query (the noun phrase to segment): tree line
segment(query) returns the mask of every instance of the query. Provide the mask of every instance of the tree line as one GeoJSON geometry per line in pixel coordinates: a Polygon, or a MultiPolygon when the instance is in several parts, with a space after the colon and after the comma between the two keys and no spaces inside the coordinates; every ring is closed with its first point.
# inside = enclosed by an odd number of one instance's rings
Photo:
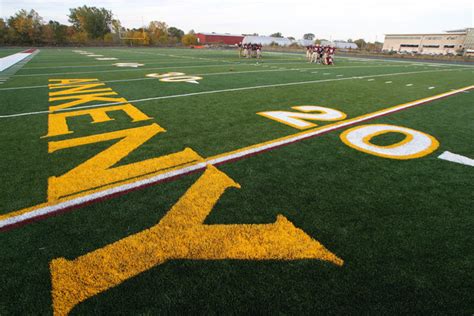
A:
{"type": "Polygon", "coordinates": [[[20,10],[7,19],[0,18],[0,45],[46,45],[50,46],[71,45],[100,45],[104,44],[154,45],[174,45],[179,44],[192,45],[197,43],[197,38],[192,30],[186,34],[183,30],[173,26],[169,27],[164,21],[151,21],[147,27],[129,29],[124,27],[118,19],[114,19],[112,11],[104,8],[91,7],[85,6],[69,9],[68,20],[72,25],[65,25],[51,20],[47,22],[34,10],[20,10]]]}

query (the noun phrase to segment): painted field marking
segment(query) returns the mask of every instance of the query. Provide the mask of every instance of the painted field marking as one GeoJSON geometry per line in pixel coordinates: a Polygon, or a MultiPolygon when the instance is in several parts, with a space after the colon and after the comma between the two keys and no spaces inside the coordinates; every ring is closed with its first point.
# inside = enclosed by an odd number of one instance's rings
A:
{"type": "Polygon", "coordinates": [[[452,162],[469,166],[474,167],[474,159],[468,158],[468,157],[457,154],[452,153],[448,151],[446,151],[442,153],[438,158],[443,160],[452,162]]]}
{"type": "MultiPolygon", "coordinates": [[[[231,92],[245,91],[249,90],[270,88],[288,86],[323,83],[335,81],[340,81],[358,79],[362,79],[372,77],[377,77],[394,76],[415,74],[424,73],[456,71],[458,69],[445,69],[441,70],[435,70],[412,72],[393,73],[376,75],[355,77],[348,77],[331,79],[307,81],[286,83],[265,85],[236,88],[218,90],[214,90],[166,96],[160,96],[127,101],[137,103],[158,100],[177,98],[213,94],[231,92]]],[[[117,105],[126,103],[124,102],[113,102],[111,103],[105,103],[85,106],[81,106],[57,111],[55,112],[72,111],[79,109],[83,109],[99,107],[110,105],[117,105]]],[[[0,115],[0,119],[5,118],[24,116],[43,114],[49,114],[51,111],[43,111],[27,112],[14,114],[0,115]]]]}
{"type": "Polygon", "coordinates": [[[436,87],[432,86],[428,88],[429,90],[436,89],[434,88],[436,87]]]}
{"type": "Polygon", "coordinates": [[[144,66],[144,64],[138,63],[117,63],[113,64],[114,66],[121,67],[130,67],[135,68],[139,67],[144,66]]]}
{"type": "MultiPolygon", "coordinates": [[[[73,65],[50,66],[32,67],[24,67],[23,70],[40,69],[50,69],[71,68],[82,68],[103,67],[110,67],[113,65],[111,64],[92,64],[90,62],[86,63],[77,63],[73,65]]],[[[168,62],[148,63],[147,61],[150,59],[145,59],[147,63],[147,65],[155,65],[186,64],[195,64],[195,62],[187,61],[172,62],[168,62]]],[[[100,59],[102,58],[98,58],[96,59],[100,59]]],[[[104,57],[107,58],[109,57],[104,57]]]]}
{"type": "MultiPolygon", "coordinates": [[[[189,66],[175,67],[177,66],[161,67],[144,68],[136,69],[130,69],[122,70],[124,69],[114,70],[85,71],[77,72],[48,73],[30,74],[22,74],[14,75],[17,77],[29,77],[44,76],[61,75],[84,74],[109,73],[109,72],[138,71],[150,70],[167,69],[187,69],[194,68],[217,67],[228,67],[230,64],[221,65],[223,64],[216,65],[214,64],[208,65],[199,65],[189,66]]],[[[398,65],[396,66],[351,66],[333,67],[330,69],[335,69],[370,68],[384,68],[393,67],[400,68],[398,65]]],[[[253,66],[250,64],[234,63],[233,66],[253,66]]],[[[288,63],[270,63],[272,64],[281,65],[281,64],[288,65],[288,63]]],[[[298,70],[301,68],[290,68],[287,70],[298,70]]],[[[460,70],[458,69],[449,69],[452,70],[460,70]]],[[[294,62],[290,64],[295,64],[294,62]]],[[[297,63],[300,65],[302,63],[297,63]]],[[[264,65],[260,67],[265,67],[264,65]]]]}
{"type": "Polygon", "coordinates": [[[341,75],[336,75],[336,77],[343,77],[345,75],[339,74],[341,75]]]}
{"type": "Polygon", "coordinates": [[[368,79],[367,81],[374,81],[376,79],[370,78],[372,79],[368,79]]]}
{"type": "Polygon", "coordinates": [[[197,58],[193,56],[186,56],[170,54],[154,53],[145,52],[139,51],[135,51],[131,52],[127,50],[123,50],[115,49],[116,50],[122,52],[134,53],[158,56],[162,56],[178,58],[191,59],[195,60],[196,59],[203,60],[216,61],[226,63],[234,63],[234,61],[229,61],[217,59],[207,58],[197,58]]]}
{"type": "Polygon", "coordinates": [[[345,59],[350,59],[363,61],[378,62],[398,63],[402,63],[409,64],[408,66],[419,66],[436,65],[440,67],[452,66],[461,67],[467,66],[468,67],[474,67],[474,66],[450,63],[425,62],[413,63],[412,61],[404,60],[399,60],[376,58],[371,59],[369,58],[354,57],[338,56],[338,58],[345,59]]]}
{"type": "MultiPolygon", "coordinates": [[[[228,75],[241,74],[252,73],[256,73],[275,72],[281,70],[253,70],[249,71],[234,71],[218,72],[206,73],[202,73],[190,74],[196,76],[207,76],[228,75]]],[[[48,85],[37,85],[35,86],[23,86],[17,87],[1,88],[0,91],[17,90],[25,89],[48,88],[48,85]]],[[[129,82],[147,80],[151,80],[151,78],[140,77],[140,78],[119,79],[115,80],[106,80],[101,82],[107,83],[124,82],[129,82]]]]}
{"type": "Polygon", "coordinates": [[[389,84],[393,83],[391,82],[393,81],[387,81],[384,83],[389,84]]]}
{"type": "Polygon", "coordinates": [[[4,57],[0,58],[0,72],[1,72],[19,63],[34,54],[36,50],[26,50],[21,52],[12,54],[4,57]]]}
{"type": "Polygon", "coordinates": [[[0,216],[0,230],[10,228],[45,217],[50,216],[56,212],[60,212],[109,197],[121,194],[144,187],[205,169],[209,165],[218,165],[234,161],[261,153],[307,139],[322,135],[332,131],[339,130],[359,123],[364,122],[444,98],[461,93],[468,90],[474,89],[474,85],[466,87],[425,98],[394,106],[367,114],[312,129],[272,140],[253,145],[207,158],[199,162],[187,164],[170,170],[163,173],[153,174],[135,179],[115,186],[111,185],[98,189],[86,194],[78,194],[67,198],[63,198],[53,202],[48,202],[20,210],[11,212],[0,216]]]}

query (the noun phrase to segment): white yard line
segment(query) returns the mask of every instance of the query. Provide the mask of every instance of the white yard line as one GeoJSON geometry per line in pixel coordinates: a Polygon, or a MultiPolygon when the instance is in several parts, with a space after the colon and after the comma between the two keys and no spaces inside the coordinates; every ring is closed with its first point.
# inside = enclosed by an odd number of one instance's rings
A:
{"type": "Polygon", "coordinates": [[[352,59],[356,60],[376,62],[377,61],[381,62],[398,63],[402,63],[411,64],[417,66],[427,66],[431,65],[443,67],[447,66],[466,67],[474,67],[474,65],[468,65],[449,63],[423,62],[415,62],[412,60],[397,60],[378,58],[372,58],[374,59],[369,58],[355,57],[341,56],[337,56],[337,58],[346,59],[352,59]]]}
{"type": "Polygon", "coordinates": [[[122,52],[127,52],[150,55],[159,56],[164,56],[178,58],[190,59],[197,60],[195,59],[201,60],[205,60],[221,62],[228,63],[235,63],[235,61],[229,61],[217,59],[208,58],[202,57],[177,55],[173,54],[166,54],[153,52],[133,51],[124,50],[118,49],[114,49],[115,51],[122,52]]]}
{"type": "MultiPolygon", "coordinates": [[[[184,94],[150,97],[141,99],[129,100],[125,102],[117,102],[97,104],[70,108],[56,111],[57,112],[61,112],[74,111],[80,109],[94,108],[98,107],[116,105],[128,103],[137,103],[155,100],[159,100],[177,98],[213,94],[231,92],[244,91],[277,87],[324,83],[328,82],[363,79],[375,77],[395,76],[439,72],[457,71],[459,69],[443,69],[441,70],[432,70],[413,72],[392,73],[367,76],[349,77],[332,79],[320,80],[305,81],[286,83],[264,85],[236,88],[217,90],[204,91],[184,94]]],[[[0,115],[0,118],[7,118],[25,116],[44,114],[50,113],[51,112],[47,110],[43,111],[28,112],[12,114],[0,115]]]]}
{"type": "MultiPolygon", "coordinates": [[[[208,76],[219,75],[226,75],[226,74],[230,75],[235,74],[250,73],[254,72],[254,73],[274,71],[294,71],[303,69],[307,70],[311,70],[315,68],[300,68],[294,69],[281,68],[277,69],[268,70],[244,71],[235,71],[204,73],[192,73],[188,75],[204,75],[208,76]]],[[[33,86],[22,86],[14,87],[0,88],[0,91],[17,90],[26,89],[43,88],[47,88],[47,85],[37,85],[33,86]]],[[[340,67],[335,67],[330,69],[340,69],[363,68],[386,68],[383,66],[342,66],[340,67]]],[[[132,81],[147,80],[151,78],[133,78],[131,79],[109,80],[101,81],[107,83],[112,82],[123,82],[132,81]]],[[[170,68],[174,69],[180,67],[169,67],[167,68],[146,68],[134,69],[137,70],[147,70],[166,69],[170,68]]],[[[264,64],[260,67],[266,67],[264,64]]],[[[317,71],[310,73],[319,73],[317,71]]],[[[338,75],[339,78],[344,75],[338,75]]],[[[236,65],[242,65],[241,63],[236,65]]]]}
{"type": "MultiPolygon", "coordinates": [[[[136,71],[158,70],[159,69],[176,69],[187,68],[185,69],[193,68],[216,67],[227,67],[230,65],[224,65],[221,64],[217,65],[203,65],[176,67],[177,66],[171,67],[159,67],[147,68],[125,69],[112,70],[94,71],[71,72],[53,73],[28,74],[19,75],[15,75],[15,77],[30,77],[41,76],[62,75],[85,74],[104,73],[120,72],[129,71],[129,72],[136,71]]],[[[235,64],[236,66],[241,64],[235,64]]]]}
{"type": "MultiPolygon", "coordinates": [[[[107,73],[129,71],[142,71],[146,70],[169,69],[185,69],[192,68],[215,67],[226,67],[230,65],[235,66],[261,66],[266,67],[274,65],[287,65],[302,64],[300,63],[278,63],[268,62],[256,65],[256,64],[245,63],[235,62],[236,63],[219,64],[188,66],[174,66],[160,67],[146,68],[110,70],[89,71],[71,72],[47,73],[27,74],[19,74],[14,77],[33,77],[40,76],[61,75],[78,74],[101,73],[107,73]]],[[[376,65],[378,66],[349,66],[335,67],[331,67],[331,69],[360,68],[378,68],[395,67],[399,67],[398,65],[384,66],[376,65]]],[[[147,65],[146,61],[144,65],[147,65]]]]}
{"type": "MultiPolygon", "coordinates": [[[[100,63],[94,64],[87,63],[83,63],[80,65],[66,65],[62,66],[34,67],[26,67],[21,70],[25,70],[44,69],[51,69],[72,68],[82,68],[103,67],[113,67],[113,65],[111,64],[104,64],[100,63]]],[[[173,61],[154,63],[150,63],[146,62],[149,60],[139,60],[138,62],[147,64],[148,65],[159,65],[164,64],[162,65],[177,64],[195,64],[195,62],[189,61],[181,61],[177,62],[173,61]]],[[[116,58],[123,61],[124,62],[128,62],[132,60],[133,59],[128,59],[116,58]]]]}
{"type": "Polygon", "coordinates": [[[448,151],[446,151],[437,158],[447,161],[452,162],[469,166],[474,167],[474,159],[468,158],[468,157],[452,153],[448,151]]]}
{"type": "Polygon", "coordinates": [[[17,225],[24,222],[69,208],[78,206],[112,196],[119,193],[125,192],[169,179],[188,174],[188,173],[204,169],[208,165],[218,165],[230,162],[264,152],[268,150],[291,144],[303,140],[325,134],[332,131],[342,129],[363,122],[367,121],[396,112],[443,98],[474,88],[474,86],[472,86],[399,105],[391,107],[378,111],[318,128],[269,141],[205,159],[205,161],[196,163],[145,179],[107,189],[69,200],[60,202],[56,204],[33,209],[21,214],[8,217],[0,221],[0,229],[10,226],[17,225]]]}
{"type": "MultiPolygon", "coordinates": [[[[241,74],[252,73],[256,73],[275,72],[280,70],[256,70],[252,71],[234,71],[206,73],[193,73],[188,75],[205,76],[226,75],[241,74]]],[[[100,82],[108,83],[125,82],[129,82],[147,80],[157,80],[154,78],[143,77],[141,78],[131,78],[127,79],[109,80],[102,81],[100,82]]],[[[48,85],[38,85],[36,86],[30,86],[2,88],[1,87],[0,91],[17,90],[25,89],[44,88],[48,88],[48,85]]]]}

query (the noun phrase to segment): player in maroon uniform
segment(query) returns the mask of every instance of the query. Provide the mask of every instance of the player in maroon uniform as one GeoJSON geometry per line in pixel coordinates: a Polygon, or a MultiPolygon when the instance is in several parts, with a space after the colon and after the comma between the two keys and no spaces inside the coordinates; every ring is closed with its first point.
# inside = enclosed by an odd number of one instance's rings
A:
{"type": "Polygon", "coordinates": [[[248,43],[244,44],[244,55],[246,58],[250,58],[249,48],[250,44],[251,43],[248,43]]]}
{"type": "Polygon", "coordinates": [[[334,63],[334,57],[336,49],[336,47],[334,46],[332,47],[330,47],[329,50],[330,63],[327,64],[333,65],[334,63]]]}

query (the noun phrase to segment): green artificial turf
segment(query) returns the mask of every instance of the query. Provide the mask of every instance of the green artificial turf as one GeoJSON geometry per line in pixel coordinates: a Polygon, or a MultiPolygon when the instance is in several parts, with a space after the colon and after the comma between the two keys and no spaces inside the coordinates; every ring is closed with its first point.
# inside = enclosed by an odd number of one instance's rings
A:
{"type": "MultiPolygon", "coordinates": [[[[71,314],[222,314],[473,314],[474,308],[472,271],[474,267],[473,167],[437,159],[442,152],[448,151],[474,159],[474,90],[422,105],[360,124],[388,124],[406,127],[432,135],[441,145],[435,152],[422,158],[403,161],[383,158],[358,151],[345,145],[340,138],[342,129],[217,167],[241,185],[241,189],[228,189],[206,219],[205,224],[272,224],[279,213],[345,261],[342,267],[318,260],[275,261],[216,261],[184,260],[168,261],[76,306],[71,314]]],[[[44,49],[0,87],[0,127],[1,149],[0,215],[45,202],[48,177],[62,174],[110,146],[113,141],[48,153],[48,120],[47,113],[33,113],[22,116],[11,115],[48,110],[48,79],[97,78],[146,114],[168,131],[154,137],[121,161],[121,165],[164,155],[190,147],[204,158],[293,134],[299,130],[256,114],[263,111],[290,111],[292,106],[315,105],[338,109],[351,118],[474,84],[474,66],[337,58],[333,67],[305,63],[304,55],[265,53],[262,61],[239,59],[235,51],[168,49],[80,48],[107,57],[116,57],[118,61],[101,61],[72,52],[72,48],[44,49]],[[145,74],[179,72],[203,77],[198,84],[161,82],[145,74]],[[145,64],[138,68],[116,68],[115,62],[135,62],[145,64]]],[[[155,225],[202,173],[197,173],[135,191],[0,233],[0,314],[52,314],[49,263],[59,257],[73,259],[155,225]]],[[[67,123],[74,134],[53,138],[61,140],[148,125],[150,121],[132,123],[124,113],[112,112],[113,121],[92,125],[88,116],[70,118],[67,123]]],[[[373,138],[373,143],[383,146],[400,141],[400,134],[391,133],[373,138]]],[[[323,127],[332,122],[313,122],[323,127]]]]}

